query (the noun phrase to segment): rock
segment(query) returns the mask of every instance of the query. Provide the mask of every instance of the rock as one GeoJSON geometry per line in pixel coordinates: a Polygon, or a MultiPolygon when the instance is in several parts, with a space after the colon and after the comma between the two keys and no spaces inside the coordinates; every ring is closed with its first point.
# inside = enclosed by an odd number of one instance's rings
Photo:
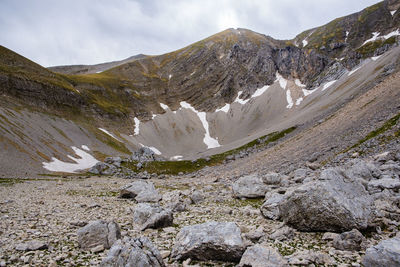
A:
{"type": "Polygon", "coordinates": [[[363,244],[366,240],[364,236],[356,229],[350,230],[352,231],[341,233],[342,234],[336,236],[333,240],[333,247],[339,250],[355,251],[359,251],[363,248],[363,244]]]}
{"type": "Polygon", "coordinates": [[[366,191],[360,182],[347,179],[341,175],[341,171],[335,168],[325,169],[321,174],[320,180],[307,183],[290,192],[284,200],[279,203],[279,212],[281,217],[285,223],[301,231],[328,231],[339,232],[348,231],[354,229],[365,229],[373,219],[373,215],[374,206],[373,199],[366,191]]]}
{"type": "Polygon", "coordinates": [[[152,205],[145,203],[139,203],[136,207],[134,211],[133,218],[134,223],[141,225],[141,231],[149,228],[156,229],[165,227],[173,225],[173,215],[171,210],[164,210],[161,206],[157,205],[152,205]]]}
{"type": "Polygon", "coordinates": [[[294,173],[293,181],[297,183],[302,183],[306,177],[307,175],[307,171],[308,173],[307,169],[303,169],[302,168],[295,170],[294,173]]]}
{"type": "Polygon", "coordinates": [[[85,250],[89,250],[101,245],[107,249],[111,247],[115,241],[121,238],[120,229],[117,223],[113,222],[107,222],[100,220],[96,221],[93,221],[84,227],[78,230],[77,234],[78,238],[78,242],[80,247],[85,250]]]}
{"type": "Polygon", "coordinates": [[[155,154],[150,148],[146,147],[141,147],[139,150],[134,152],[131,156],[131,160],[141,162],[154,161],[156,160],[156,156],[155,154]]]}
{"type": "Polygon", "coordinates": [[[309,266],[312,264],[319,266],[319,265],[328,266],[334,265],[335,263],[330,256],[324,253],[317,252],[306,250],[308,251],[299,251],[287,257],[290,259],[288,260],[290,265],[298,265],[309,266]]]}
{"type": "Polygon", "coordinates": [[[246,249],[239,263],[238,267],[245,267],[249,266],[254,267],[262,267],[267,266],[274,267],[287,266],[287,261],[279,253],[276,249],[258,244],[246,249]]]}
{"type": "Polygon", "coordinates": [[[357,159],[350,161],[350,166],[346,169],[344,174],[351,179],[355,180],[356,179],[363,179],[367,181],[370,181],[371,179],[379,177],[380,173],[380,171],[373,163],[367,162],[363,160],[357,159]]]}
{"type": "Polygon", "coordinates": [[[263,176],[262,175],[262,180],[264,184],[271,185],[277,185],[281,183],[281,178],[280,174],[274,172],[270,172],[263,176]]]}
{"type": "Polygon", "coordinates": [[[400,181],[395,179],[387,178],[382,178],[384,179],[374,180],[370,181],[367,186],[368,190],[371,194],[383,191],[384,189],[399,190],[400,188],[400,181]]]}
{"type": "Polygon", "coordinates": [[[114,174],[117,170],[117,168],[113,165],[107,163],[101,162],[97,162],[96,165],[89,169],[89,172],[93,174],[102,175],[110,175],[114,174]]]}
{"type": "Polygon", "coordinates": [[[250,232],[245,234],[245,238],[253,242],[257,242],[259,240],[265,235],[263,231],[262,227],[261,227],[255,231],[250,232]]]}
{"type": "Polygon", "coordinates": [[[104,251],[104,249],[105,249],[103,245],[101,245],[103,244],[99,245],[95,247],[93,247],[90,251],[93,253],[98,253],[104,251]]]}
{"type": "Polygon", "coordinates": [[[48,246],[45,242],[37,240],[33,240],[25,243],[18,244],[15,249],[19,251],[33,251],[47,249],[48,247],[48,246]]]}
{"type": "Polygon", "coordinates": [[[241,232],[236,223],[230,222],[217,222],[211,221],[206,223],[188,226],[183,227],[176,237],[175,243],[171,253],[171,257],[177,260],[183,260],[189,258],[199,260],[216,260],[238,262],[245,250],[245,245],[241,237],[241,232]]]}
{"type": "Polygon", "coordinates": [[[262,178],[255,174],[251,175],[245,176],[239,178],[232,186],[233,192],[234,197],[239,198],[257,198],[264,197],[268,189],[267,185],[264,183],[262,178]]]}
{"type": "Polygon", "coordinates": [[[335,239],[340,234],[335,233],[327,232],[322,236],[322,240],[331,241],[335,239]]]}
{"type": "Polygon", "coordinates": [[[384,162],[386,161],[391,160],[395,157],[388,151],[384,152],[380,154],[378,154],[374,156],[374,160],[378,162],[384,162]]]}
{"type": "Polygon", "coordinates": [[[382,241],[375,246],[371,247],[366,250],[365,255],[362,260],[362,264],[366,267],[391,267],[400,266],[400,237],[397,237],[382,241]]]}
{"type": "Polygon", "coordinates": [[[306,162],[306,166],[312,170],[315,170],[320,168],[321,166],[322,165],[316,162],[306,162]]]}
{"type": "Polygon", "coordinates": [[[153,183],[146,181],[141,180],[137,180],[127,185],[120,189],[120,197],[123,198],[132,198],[136,200],[138,202],[156,202],[160,201],[162,197],[160,196],[158,192],[155,188],[153,183]]]}
{"type": "Polygon", "coordinates": [[[280,241],[293,239],[295,233],[293,229],[287,226],[285,226],[276,230],[271,234],[269,236],[270,239],[280,241]]]}
{"type": "Polygon", "coordinates": [[[260,210],[263,216],[268,219],[275,220],[281,219],[280,218],[279,204],[285,199],[285,195],[277,193],[273,193],[272,195],[267,195],[267,200],[261,205],[260,210]]]}
{"type": "Polygon", "coordinates": [[[140,237],[138,238],[124,238],[124,240],[119,240],[113,245],[108,253],[107,257],[101,262],[100,267],[108,267],[110,266],[117,267],[133,266],[142,267],[152,266],[157,267],[161,267],[165,266],[162,258],[160,253],[156,247],[152,244],[150,240],[145,237],[140,237]]]}
{"type": "Polygon", "coordinates": [[[198,190],[194,190],[190,196],[191,201],[193,204],[197,204],[203,202],[205,198],[202,192],[198,190]]]}

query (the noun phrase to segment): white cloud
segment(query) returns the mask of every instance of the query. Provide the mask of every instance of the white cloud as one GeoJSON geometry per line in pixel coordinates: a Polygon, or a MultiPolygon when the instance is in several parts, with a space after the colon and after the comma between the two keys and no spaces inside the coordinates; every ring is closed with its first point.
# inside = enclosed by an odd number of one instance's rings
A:
{"type": "Polygon", "coordinates": [[[45,66],[68,64],[91,64],[126,58],[139,53],[150,54],[160,54],[175,50],[207,37],[226,28],[233,27],[246,28],[281,39],[289,39],[304,30],[324,24],[337,17],[350,14],[377,2],[372,0],[361,1],[355,0],[307,0],[301,1],[291,0],[251,0],[247,1],[233,0],[159,0],[146,1],[136,0],[94,1],[84,0],[54,1],[50,0],[1,0],[0,5],[0,22],[1,44],[45,66]]]}

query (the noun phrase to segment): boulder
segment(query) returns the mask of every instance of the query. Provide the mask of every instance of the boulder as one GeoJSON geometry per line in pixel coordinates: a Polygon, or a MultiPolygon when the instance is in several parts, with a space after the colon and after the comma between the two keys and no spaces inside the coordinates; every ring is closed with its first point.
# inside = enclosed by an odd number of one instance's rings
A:
{"type": "Polygon", "coordinates": [[[344,177],[339,169],[333,168],[324,170],[321,174],[320,180],[307,183],[290,192],[285,199],[279,203],[279,212],[281,217],[285,223],[301,231],[328,231],[339,232],[348,231],[354,229],[365,229],[373,219],[374,213],[373,214],[374,206],[373,199],[368,193],[360,182],[348,179],[344,177]]]}
{"type": "Polygon", "coordinates": [[[293,181],[297,183],[302,183],[307,176],[308,172],[308,170],[306,169],[301,168],[296,170],[295,170],[293,174],[293,181]]]}
{"type": "Polygon", "coordinates": [[[48,247],[47,243],[37,240],[33,240],[24,243],[18,244],[15,249],[19,251],[33,251],[47,249],[48,247]]]}
{"type": "Polygon", "coordinates": [[[191,203],[196,204],[198,204],[204,201],[205,198],[203,192],[202,192],[198,190],[195,190],[191,193],[190,197],[191,201],[191,203]]]}
{"type": "Polygon", "coordinates": [[[189,258],[199,260],[217,260],[233,262],[239,262],[240,259],[246,248],[241,236],[241,232],[236,223],[230,222],[217,222],[211,221],[205,223],[183,227],[176,237],[175,243],[171,253],[171,257],[177,260],[183,260],[189,258]]]}
{"type": "Polygon", "coordinates": [[[120,197],[123,198],[131,198],[135,199],[138,203],[145,202],[156,202],[160,201],[162,197],[161,196],[155,188],[153,183],[146,181],[141,180],[137,180],[125,186],[120,189],[120,197]]]}
{"type": "Polygon", "coordinates": [[[238,267],[245,267],[249,266],[256,267],[262,267],[266,266],[275,267],[286,266],[288,265],[287,261],[282,257],[276,249],[258,244],[247,248],[242,257],[239,263],[238,267]]]}
{"type": "Polygon", "coordinates": [[[399,190],[400,188],[400,181],[396,179],[388,178],[382,178],[384,179],[374,180],[370,181],[367,186],[368,190],[371,194],[380,192],[384,190],[384,189],[399,190]]]}
{"type": "Polygon", "coordinates": [[[264,197],[266,193],[268,190],[268,186],[264,183],[262,178],[255,174],[251,175],[245,176],[239,178],[232,186],[234,197],[239,198],[259,198],[264,197]]]}
{"type": "Polygon", "coordinates": [[[117,170],[117,168],[113,165],[107,163],[101,162],[97,162],[94,166],[89,169],[89,172],[98,175],[114,175],[117,170]]]}
{"type": "Polygon", "coordinates": [[[333,247],[339,250],[356,251],[360,251],[363,247],[366,240],[364,236],[356,229],[350,230],[352,231],[342,233],[338,235],[333,238],[333,247]]]}
{"type": "Polygon", "coordinates": [[[260,210],[263,216],[268,219],[275,220],[279,220],[280,218],[279,204],[284,201],[286,195],[277,193],[274,193],[270,195],[268,193],[266,196],[267,200],[264,202],[260,208],[260,210]]]}
{"type": "Polygon", "coordinates": [[[276,230],[271,234],[269,236],[270,239],[275,240],[281,241],[285,240],[289,240],[294,238],[295,234],[294,230],[292,228],[285,226],[282,227],[276,230]]]}
{"type": "Polygon", "coordinates": [[[125,238],[114,243],[114,244],[109,251],[107,257],[103,259],[100,265],[102,267],[107,267],[111,266],[116,267],[124,267],[129,266],[146,267],[148,266],[161,267],[165,266],[163,260],[159,251],[151,242],[148,238],[144,237],[140,237],[138,238],[125,238]]]}
{"type": "Polygon", "coordinates": [[[397,237],[382,241],[375,246],[371,247],[366,250],[365,255],[362,260],[362,264],[366,267],[391,267],[400,266],[400,237],[397,237]]]}
{"type": "Polygon", "coordinates": [[[281,183],[281,178],[280,174],[274,172],[270,172],[263,176],[262,177],[263,184],[264,183],[268,185],[277,185],[281,183]]]}
{"type": "Polygon", "coordinates": [[[367,181],[370,181],[371,179],[379,177],[380,173],[380,171],[373,163],[364,161],[365,160],[357,159],[353,159],[348,165],[345,171],[345,175],[351,179],[355,180],[356,179],[363,179],[367,181]]]}
{"type": "Polygon", "coordinates": [[[78,230],[77,234],[78,238],[78,242],[80,247],[85,250],[91,250],[91,249],[101,245],[106,249],[111,247],[115,241],[121,238],[120,229],[117,223],[113,222],[107,222],[100,220],[96,221],[93,221],[84,227],[78,230]]]}
{"type": "Polygon", "coordinates": [[[165,227],[173,225],[173,215],[171,210],[164,210],[161,206],[157,205],[152,205],[145,203],[139,203],[136,207],[134,211],[133,218],[134,223],[141,225],[141,231],[149,228],[156,229],[165,227]]]}

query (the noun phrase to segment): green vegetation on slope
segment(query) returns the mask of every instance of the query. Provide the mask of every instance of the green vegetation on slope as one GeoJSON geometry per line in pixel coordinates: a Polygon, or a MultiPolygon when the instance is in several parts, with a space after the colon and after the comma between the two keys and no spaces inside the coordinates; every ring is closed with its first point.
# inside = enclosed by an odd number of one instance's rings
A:
{"type": "Polygon", "coordinates": [[[222,153],[213,155],[206,159],[202,158],[195,161],[184,160],[182,161],[159,161],[147,162],[143,163],[143,167],[139,170],[136,166],[138,162],[126,162],[122,163],[122,166],[131,169],[136,172],[143,171],[147,171],[148,173],[167,174],[171,174],[175,175],[181,172],[184,173],[190,173],[201,169],[207,166],[213,166],[221,164],[228,156],[237,154],[250,148],[261,148],[266,146],[270,143],[278,140],[290,133],[296,129],[296,127],[292,127],[285,130],[279,132],[275,132],[261,137],[246,144],[238,148],[222,153]]]}

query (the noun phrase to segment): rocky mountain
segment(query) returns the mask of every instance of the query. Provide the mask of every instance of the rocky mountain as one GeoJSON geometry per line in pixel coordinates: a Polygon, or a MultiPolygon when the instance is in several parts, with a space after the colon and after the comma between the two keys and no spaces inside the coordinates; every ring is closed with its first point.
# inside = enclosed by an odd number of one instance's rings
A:
{"type": "Polygon", "coordinates": [[[26,172],[39,174],[51,171],[75,171],[86,168],[109,156],[129,155],[141,147],[148,147],[161,158],[169,160],[185,159],[194,160],[228,152],[274,132],[280,132],[295,126],[301,132],[313,122],[330,115],[357,94],[362,94],[377,78],[396,68],[400,18],[396,12],[399,7],[398,1],[384,1],[354,14],[337,19],[323,26],[305,31],[291,40],[276,40],[271,37],[245,29],[229,29],[181,49],[167,54],[156,56],[135,56],[122,61],[89,66],[63,66],[46,69],[1,46],[0,71],[1,105],[2,163],[5,175],[19,175],[26,172]],[[27,164],[20,170],[14,166],[20,160],[27,164]],[[85,160],[78,160],[84,155],[85,160]]]}

